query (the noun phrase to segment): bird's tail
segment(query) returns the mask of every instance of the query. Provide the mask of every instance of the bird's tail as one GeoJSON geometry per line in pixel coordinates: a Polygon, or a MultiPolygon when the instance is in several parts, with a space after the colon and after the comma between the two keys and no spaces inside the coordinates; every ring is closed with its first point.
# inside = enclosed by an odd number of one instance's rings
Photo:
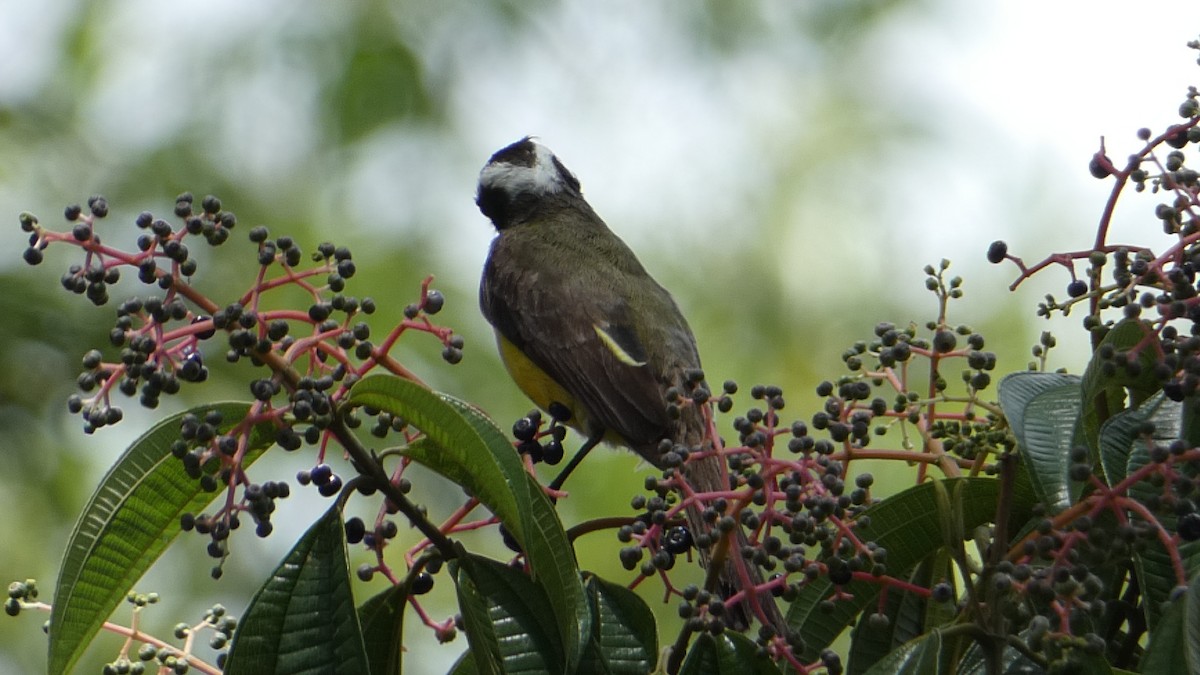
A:
{"type": "MultiPolygon", "coordinates": [[[[752,549],[738,515],[742,504],[733,499],[726,499],[726,511],[717,513],[715,522],[704,517],[704,511],[716,500],[712,499],[693,499],[686,507],[686,517],[700,556],[701,563],[707,571],[715,564],[720,565],[716,587],[708,588],[727,599],[743,591],[740,602],[732,604],[726,603],[723,619],[728,626],[743,630],[756,618],[764,625],[769,626],[782,635],[786,625],[770,591],[758,592],[764,581],[760,569],[750,557],[752,549]],[[727,516],[733,519],[733,528],[728,528],[727,516]]],[[[712,438],[701,405],[686,405],[681,408],[675,441],[688,449],[688,457],[682,467],[682,475],[691,493],[688,497],[717,492],[728,493],[731,489],[724,459],[716,452],[712,438]]]]}

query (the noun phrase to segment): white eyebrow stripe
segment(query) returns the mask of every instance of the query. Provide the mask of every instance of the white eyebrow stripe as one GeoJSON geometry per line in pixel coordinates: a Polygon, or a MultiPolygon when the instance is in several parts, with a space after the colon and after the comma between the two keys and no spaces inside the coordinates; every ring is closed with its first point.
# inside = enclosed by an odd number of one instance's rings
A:
{"type": "Polygon", "coordinates": [[[506,162],[488,163],[480,173],[480,184],[486,187],[501,189],[512,194],[527,192],[538,194],[552,194],[565,190],[565,181],[555,165],[553,153],[543,145],[534,142],[535,154],[534,167],[517,166],[506,162]]]}

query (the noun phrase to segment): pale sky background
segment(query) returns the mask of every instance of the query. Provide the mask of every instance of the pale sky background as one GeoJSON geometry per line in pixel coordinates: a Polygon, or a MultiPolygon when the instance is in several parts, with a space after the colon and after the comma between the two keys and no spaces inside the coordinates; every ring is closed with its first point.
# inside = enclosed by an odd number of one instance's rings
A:
{"type": "MultiPolygon", "coordinates": [[[[657,274],[671,277],[686,311],[699,313],[705,283],[757,278],[755,269],[781,271],[780,311],[812,311],[851,279],[872,290],[872,307],[927,305],[921,266],[949,257],[972,292],[1031,311],[1044,292],[1064,293],[1067,275],[1053,270],[1011,299],[1005,289],[1016,268],[982,264],[988,242],[1001,238],[1030,263],[1052,251],[1086,249],[1111,183],[1090,178],[1086,167],[1103,134],[1116,161],[1140,147],[1134,131],[1171,125],[1188,85],[1200,82],[1197,53],[1184,45],[1200,33],[1200,3],[1190,0],[1048,2],[1044,0],[928,1],[904,4],[862,34],[829,37],[848,46],[822,46],[797,31],[831,2],[740,3],[750,17],[724,50],[698,45],[692,34],[705,20],[670,3],[532,3],[521,26],[504,28],[497,9],[464,2],[395,4],[394,24],[417,53],[446,114],[443,125],[390,124],[333,155],[314,154],[312,133],[319,94],[315,76],[330,60],[301,58],[285,46],[320,41],[345,23],[343,5],[315,0],[113,1],[90,7],[86,0],[0,0],[0,111],[39,102],[59,73],[64,50],[91,50],[99,76],[80,85],[70,121],[76,140],[23,139],[0,114],[0,155],[21,159],[0,165],[0,247],[9,252],[0,269],[17,267],[24,240],[15,216],[25,209],[55,216],[65,204],[111,189],[125,157],[155,150],[190,133],[230,184],[253,185],[266,210],[291,202],[302,217],[337,233],[419,236],[434,247],[429,271],[470,297],[493,232],[472,203],[477,173],[492,152],[526,134],[536,134],[579,176],[591,204],[657,274]],[[62,33],[69,20],[90,10],[88,44],[74,44],[62,33]]],[[[1129,199],[1113,237],[1162,247],[1161,233],[1144,234],[1154,201],[1129,199]]],[[[408,660],[408,673],[443,673],[461,647],[438,651],[429,664],[408,660]]],[[[108,438],[117,448],[141,431],[136,414],[108,438]]],[[[169,209],[172,191],[152,203],[115,204],[128,213],[169,209]]],[[[858,336],[840,333],[820,336],[829,355],[858,336]]],[[[0,673],[19,673],[21,660],[0,648],[0,673]]],[[[700,344],[743,339],[711,328],[700,344]]],[[[0,556],[0,572],[17,579],[29,572],[8,569],[0,556]]],[[[370,262],[370,246],[355,253],[370,262]]]]}

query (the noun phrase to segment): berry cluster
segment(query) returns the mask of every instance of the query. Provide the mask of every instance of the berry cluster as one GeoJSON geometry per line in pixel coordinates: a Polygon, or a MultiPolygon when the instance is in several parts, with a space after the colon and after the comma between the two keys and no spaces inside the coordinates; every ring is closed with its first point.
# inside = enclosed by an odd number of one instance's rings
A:
{"type": "MultiPolygon", "coordinates": [[[[1200,141],[1200,92],[1190,87],[1178,114],[1185,119],[1156,135],[1146,127],[1135,134],[1143,146],[1120,165],[1109,159],[1103,142],[1088,166],[1094,177],[1114,182],[1091,249],[1051,255],[1031,266],[1012,254],[1003,240],[992,243],[986,256],[991,263],[1013,262],[1021,272],[1013,287],[1050,266],[1064,267],[1069,274],[1065,300],[1048,294],[1037,313],[1048,318],[1080,309],[1094,348],[1084,387],[1106,382],[1121,395],[1104,401],[1085,390],[1084,409],[1095,406],[1094,425],[1122,415],[1131,420],[1126,443],[1098,443],[1071,448],[1067,476],[1083,490],[1065,511],[1042,513],[1035,527],[985,572],[992,601],[1001,608],[1012,632],[1024,631],[1029,648],[1050,663],[1069,661],[1072,650],[1106,656],[1113,664],[1136,663],[1147,628],[1145,615],[1156,616],[1162,600],[1182,594],[1191,572],[1188,562],[1200,533],[1198,449],[1189,428],[1171,417],[1192,406],[1200,384],[1200,174],[1189,166],[1189,154],[1200,141]],[[1161,253],[1145,246],[1111,243],[1108,236],[1117,199],[1129,187],[1158,201],[1153,210],[1158,230],[1171,239],[1161,253]],[[1161,578],[1132,575],[1128,561],[1144,556],[1164,560],[1161,578]],[[1159,413],[1142,416],[1137,407],[1150,399],[1159,413]]],[[[1043,370],[1055,338],[1045,332],[1033,352],[1043,370]]]]}
{"type": "MultiPolygon", "coordinates": [[[[247,234],[255,256],[247,290],[230,301],[219,302],[204,294],[198,282],[201,265],[192,250],[199,244],[215,248],[229,241],[239,222],[214,196],[197,200],[187,192],[177,198],[171,219],[144,212],[134,219],[140,232],[133,250],[126,251],[102,241],[101,222],[110,214],[108,200],[98,196],[64,211],[70,229],[62,233],[42,226],[33,214],[21,214],[20,225],[31,236],[24,257],[29,264],[40,264],[50,244],[77,246],[85,258],[62,275],[62,287],[99,305],[107,304],[124,268],[133,268],[144,290],[119,302],[108,348],[91,348],[83,357],[78,392],[67,400],[70,412],[82,415],[86,433],[121,421],[124,412],[114,402],[114,392],[136,399],[147,408],[157,408],[163,395],[177,394],[185,384],[201,384],[210,377],[206,359],[218,352],[230,363],[244,362],[265,372],[249,383],[252,406],[236,420],[216,409],[183,417],[171,452],[204,492],[228,492],[211,513],[183,514],[180,527],[208,537],[208,553],[219,561],[212,571],[216,578],[229,551],[229,537],[249,516],[259,537],[270,535],[276,502],[292,493],[288,481],[253,481],[244,469],[248,459],[272,443],[290,451],[313,445],[319,454],[314,468],[297,473],[297,483],[330,498],[342,493],[347,483],[323,460],[328,443],[344,443],[346,431],[362,424],[358,412],[338,410],[351,385],[367,373],[380,368],[408,378],[415,377],[389,354],[400,337],[411,329],[433,335],[443,344],[442,358],[453,364],[463,359],[463,338],[429,320],[445,306],[445,296],[424,281],[419,300],[404,308],[404,320],[376,340],[368,319],[376,310],[375,300],[346,293],[357,269],[349,248],[323,242],[308,256],[291,236],[272,237],[265,226],[250,227],[247,234]],[[270,300],[296,290],[310,299],[300,311],[270,300]]],[[[393,431],[414,435],[402,419],[364,409],[375,418],[371,432],[380,438],[393,431]]],[[[398,531],[393,521],[381,522],[375,533],[358,538],[377,551],[398,531]]],[[[400,468],[391,483],[408,491],[400,468]]],[[[373,493],[367,482],[359,482],[360,493],[373,493]]],[[[380,512],[396,513],[391,501],[380,512]]]]}
{"type": "Polygon", "coordinates": [[[226,339],[225,359],[233,363],[248,357],[256,366],[271,365],[272,376],[255,382],[250,391],[261,402],[285,391],[293,397],[298,419],[318,426],[330,419],[330,406],[307,400],[337,384],[342,388],[375,366],[406,372],[386,353],[404,331],[414,329],[432,333],[444,343],[443,358],[454,364],[462,359],[463,338],[432,324],[425,316],[436,314],[444,304],[443,294],[424,285],[421,301],[405,309],[406,323],[394,328],[379,345],[371,341],[371,326],[361,319],[375,312],[375,301],[344,294],[347,282],[357,271],[349,250],[327,242],[318,246],[307,269],[302,250],[290,236],[271,239],[267,228],[259,225],[248,232],[260,271],[249,290],[240,298],[223,306],[204,296],[190,280],[199,270],[188,245],[199,237],[210,247],[227,242],[238,221],[214,196],[205,197],[196,212],[192,195],[186,192],[175,200],[175,225],[146,211],[134,220],[144,232],[137,239],[136,251],[127,252],[102,243],[97,224],[110,213],[107,201],[99,196],[88,199],[88,212],[75,205],[65,210],[71,232],[57,232],[42,227],[35,215],[21,214],[21,227],[30,234],[30,245],[23,256],[31,264],[40,264],[50,243],[69,243],[86,251],[83,263],[72,265],[62,279],[63,288],[86,296],[98,305],[109,302],[109,288],[120,280],[122,267],[136,267],[138,279],[157,294],[129,298],[120,304],[109,342],[120,351],[118,360],[107,361],[99,348],[86,353],[78,382],[82,394],[71,397],[68,409],[83,416],[87,432],[122,420],[123,412],[110,401],[113,390],[139,398],[140,404],[154,409],[162,395],[178,393],[182,384],[206,381],[205,347],[220,332],[226,339]],[[306,312],[263,309],[266,294],[287,287],[300,288],[314,299],[306,312]],[[304,359],[314,361],[291,378],[286,370],[304,359]],[[307,387],[295,379],[311,377],[307,387]],[[300,324],[308,330],[297,334],[300,324]]]}
{"type": "MultiPolygon", "coordinates": [[[[182,646],[176,647],[143,631],[140,627],[143,610],[159,602],[160,594],[129,591],[124,599],[132,609],[132,619],[127,627],[111,621],[105,624],[107,630],[124,636],[126,640],[117,657],[103,666],[101,672],[107,675],[139,675],[145,673],[173,673],[179,675],[192,672],[194,668],[203,672],[220,672],[227,655],[226,649],[239,622],[219,604],[206,610],[203,620],[195,625],[180,623],[174,627],[173,637],[182,642],[182,646]],[[193,655],[195,639],[201,630],[211,630],[213,634],[208,643],[209,647],[217,652],[215,669],[193,655]]],[[[16,616],[24,609],[51,610],[50,606],[38,601],[37,581],[31,579],[10,583],[5,607],[7,615],[16,616]]]]}
{"type": "Polygon", "coordinates": [[[178,393],[181,381],[202,381],[206,375],[197,346],[197,329],[180,329],[178,324],[200,320],[184,301],[188,294],[185,279],[196,273],[197,265],[185,242],[190,234],[202,235],[211,247],[223,243],[237,222],[234,214],[223,211],[217,198],[205,197],[200,214],[193,213],[193,197],[186,193],[177,198],[175,214],[185,222],[178,229],[146,212],[136,218],[138,227],[149,232],[138,236],[137,252],[127,252],[104,245],[97,230],[98,223],[109,214],[109,204],[102,196],[89,198],[87,214],[78,205],[67,207],[64,214],[71,227],[70,232],[56,232],[43,228],[32,214],[21,214],[21,228],[32,234],[23,258],[32,265],[42,263],[45,248],[55,242],[72,243],[87,252],[82,263],[71,265],[60,281],[64,289],[85,296],[98,306],[109,302],[109,289],[121,279],[121,267],[136,267],[140,281],[164,293],[160,296],[130,299],[120,304],[117,321],[109,337],[112,345],[121,349],[119,362],[104,363],[100,350],[89,351],[83,358],[84,370],[77,381],[83,394],[97,392],[94,397],[72,396],[68,403],[71,412],[83,414],[87,432],[123,419],[121,408],[109,404],[109,394],[114,388],[131,397],[140,392],[142,405],[156,408],[160,395],[178,393]]]}
{"type": "Polygon", "coordinates": [[[5,602],[5,611],[8,616],[17,617],[26,604],[36,602],[38,597],[38,587],[35,579],[27,579],[23,581],[13,581],[8,588],[8,596],[5,602]]]}
{"type": "MultiPolygon", "coordinates": [[[[917,463],[920,477],[932,466],[949,476],[993,470],[997,457],[1013,449],[993,406],[979,397],[989,386],[997,362],[995,354],[984,350],[984,338],[968,327],[946,322],[947,303],[962,296],[961,279],[947,277],[948,263],[927,267],[928,287],[938,300],[938,317],[926,324],[927,334],[885,322],[877,325],[872,339],[854,343],[843,355],[848,374],[815,388],[826,404],[808,420],[783,421],[785,398],[781,387],[757,384],[748,391],[754,404],[732,420],[737,443],[710,434],[710,440],[723,457],[729,473],[729,490],[693,493],[675,468],[693,460],[686,448],[664,447],[664,458],[677,453],[679,462],[666,461],[662,477],[648,477],[645,488],[653,494],[635,496],[631,503],[637,517],[617,529],[621,565],[643,578],[660,576],[670,592],[681,597],[680,613],[691,631],[719,632],[727,627],[727,598],[692,585],[677,589],[668,578],[678,555],[712,546],[717,538],[740,529],[747,543],[733,553],[760,572],[763,583],[754,590],[791,603],[806,585],[818,579],[829,579],[835,591],[820,604],[829,612],[843,598],[840,589],[854,580],[868,580],[885,587],[909,587],[907,580],[888,576],[888,550],[870,537],[871,518],[862,512],[877,501],[871,491],[876,479],[869,471],[851,472],[855,459],[887,459],[917,463]],[[689,500],[699,504],[706,531],[694,532],[682,522],[689,500]],[[875,439],[897,431],[905,449],[873,448],[875,439]],[[961,363],[961,393],[946,374],[957,363],[961,363]],[[919,363],[927,365],[922,378],[917,376],[919,363]]],[[[758,641],[763,650],[800,668],[822,667],[840,673],[841,663],[834,652],[822,653],[816,663],[801,664],[805,643],[798,631],[778,635],[774,626],[763,625],[758,641]]],[[[705,417],[732,412],[739,385],[728,380],[718,396],[701,396],[705,417]]],[[[887,616],[876,612],[871,619],[887,623],[887,616]]]]}
{"type": "Polygon", "coordinates": [[[130,654],[127,646],[118,658],[106,665],[102,671],[106,675],[137,675],[148,672],[183,674],[188,673],[199,663],[192,655],[193,644],[198,631],[206,629],[214,632],[208,643],[209,647],[218,651],[216,662],[218,668],[223,667],[227,654],[225,650],[238,624],[237,618],[227,614],[224,607],[218,604],[206,610],[203,622],[194,626],[184,623],[177,624],[173,632],[174,638],[184,643],[182,648],[177,648],[137,632],[137,627],[140,610],[158,601],[158,594],[152,593],[145,594],[130,592],[126,600],[134,606],[134,619],[130,630],[137,638],[150,640],[142,644],[135,654],[130,654]]]}
{"type": "MultiPolygon", "coordinates": [[[[869,541],[859,541],[853,529],[870,525],[866,517],[855,523],[854,516],[872,501],[869,491],[874,479],[868,472],[858,475],[849,491],[845,482],[846,462],[836,457],[833,440],[813,437],[804,421],[781,426],[778,414],[784,407],[783,391],[777,386],[752,386],[750,396],[761,403],[732,420],[739,442],[722,448],[730,475],[730,491],[694,494],[702,502],[701,519],[708,529],[698,533],[681,524],[685,500],[678,499],[682,478],[670,467],[661,478],[647,477],[646,487],[654,496],[636,495],[630,504],[640,515],[617,531],[622,566],[643,578],[659,575],[671,586],[665,574],[674,568],[676,557],[696,548],[707,549],[720,537],[740,527],[746,533],[748,544],[735,553],[762,572],[764,587],[772,596],[791,602],[803,581],[826,573],[846,584],[857,571],[880,576],[886,573],[886,550],[869,541]],[[787,455],[775,454],[786,447],[787,455]]],[[[725,599],[691,584],[676,591],[682,599],[679,611],[689,630],[719,633],[728,626],[725,599]]],[[[772,654],[796,660],[805,646],[798,631],[776,636],[773,626],[763,625],[758,642],[772,654]]],[[[725,383],[718,405],[725,407],[739,387],[732,381],[725,383]]],[[[813,425],[828,430],[827,413],[819,413],[813,425]]],[[[835,656],[825,665],[833,672],[841,671],[835,656]]],[[[839,436],[844,444],[852,442],[849,435],[839,436]]]]}
{"type": "MultiPolygon", "coordinates": [[[[216,492],[221,486],[242,485],[241,500],[228,499],[214,514],[182,514],[180,524],[182,529],[210,537],[208,555],[223,561],[228,554],[228,536],[241,525],[241,514],[248,514],[254,522],[256,535],[266,538],[273,530],[271,515],[276,509],[276,500],[290,496],[290,485],[283,481],[251,482],[241,469],[240,461],[248,450],[246,443],[251,436],[244,428],[245,420],[240,421],[238,427],[228,428],[220,411],[211,410],[201,418],[192,414],[185,415],[181,423],[180,438],[171,445],[171,454],[181,461],[186,474],[197,481],[205,492],[216,492]]],[[[211,572],[215,578],[221,576],[221,565],[216,565],[211,572]]]]}
{"type": "Polygon", "coordinates": [[[528,457],[533,464],[541,462],[554,466],[561,462],[565,453],[563,444],[566,434],[566,427],[562,424],[569,420],[570,412],[554,403],[551,422],[543,429],[544,421],[541,412],[535,409],[516,421],[512,428],[512,434],[515,439],[518,452],[528,457]]]}

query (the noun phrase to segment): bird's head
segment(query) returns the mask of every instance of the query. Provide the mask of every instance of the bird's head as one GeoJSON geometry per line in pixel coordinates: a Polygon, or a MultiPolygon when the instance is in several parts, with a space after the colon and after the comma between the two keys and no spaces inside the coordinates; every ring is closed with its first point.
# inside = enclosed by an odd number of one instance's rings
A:
{"type": "Polygon", "coordinates": [[[582,198],[579,181],[549,149],[527,136],[493,154],[480,173],[476,202],[482,213],[500,230],[528,219],[545,198],[582,198]]]}

